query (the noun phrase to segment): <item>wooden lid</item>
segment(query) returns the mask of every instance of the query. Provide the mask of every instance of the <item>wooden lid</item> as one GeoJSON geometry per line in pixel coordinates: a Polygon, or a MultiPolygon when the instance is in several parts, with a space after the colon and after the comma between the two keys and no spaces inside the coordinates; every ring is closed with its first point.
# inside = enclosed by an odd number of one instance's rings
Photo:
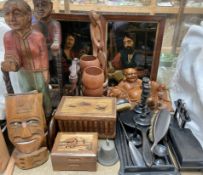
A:
{"type": "Polygon", "coordinates": [[[69,157],[94,157],[97,155],[98,139],[98,134],[95,132],[59,132],[55,140],[54,146],[53,146],[51,154],[53,155],[54,154],[61,155],[69,157]]]}
{"type": "Polygon", "coordinates": [[[74,119],[75,120],[85,119],[86,120],[98,118],[99,119],[111,120],[116,118],[116,99],[111,97],[94,97],[74,96],[63,96],[54,116],[55,119],[66,120],[74,119]]]}

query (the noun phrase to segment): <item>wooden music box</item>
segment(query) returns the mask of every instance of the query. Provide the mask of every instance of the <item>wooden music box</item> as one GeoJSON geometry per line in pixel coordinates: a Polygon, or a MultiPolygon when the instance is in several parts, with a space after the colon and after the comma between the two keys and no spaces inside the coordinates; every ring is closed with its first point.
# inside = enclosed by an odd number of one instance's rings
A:
{"type": "Polygon", "coordinates": [[[115,98],[107,97],[95,97],[73,96],[63,96],[54,116],[54,118],[58,121],[59,129],[60,131],[67,132],[98,132],[99,136],[99,138],[113,138],[115,137],[116,129],[116,100],[115,98]]]}
{"type": "Polygon", "coordinates": [[[60,171],[71,171],[75,170],[80,171],[96,171],[97,158],[98,138],[98,134],[94,132],[82,133],[78,132],[74,133],[70,132],[59,132],[57,135],[53,148],[51,152],[51,158],[53,169],[53,170],[60,171]]]}

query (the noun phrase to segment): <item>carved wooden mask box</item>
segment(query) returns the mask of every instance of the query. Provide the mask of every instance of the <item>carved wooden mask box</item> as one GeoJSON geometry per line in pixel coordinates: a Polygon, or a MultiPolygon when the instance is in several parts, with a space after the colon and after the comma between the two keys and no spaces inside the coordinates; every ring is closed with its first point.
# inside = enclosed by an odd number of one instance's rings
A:
{"type": "Polygon", "coordinates": [[[74,96],[63,96],[63,97],[58,107],[54,116],[54,117],[58,122],[60,131],[71,132],[98,132],[99,136],[99,138],[113,138],[115,137],[116,129],[116,100],[115,98],[107,97],[94,97],[74,96]]]}
{"type": "Polygon", "coordinates": [[[51,152],[51,158],[53,169],[53,170],[58,171],[63,171],[67,170],[71,171],[75,170],[80,171],[96,171],[97,156],[98,138],[98,134],[94,132],[83,133],[79,132],[74,133],[72,132],[59,132],[57,135],[53,148],[51,152]]]}

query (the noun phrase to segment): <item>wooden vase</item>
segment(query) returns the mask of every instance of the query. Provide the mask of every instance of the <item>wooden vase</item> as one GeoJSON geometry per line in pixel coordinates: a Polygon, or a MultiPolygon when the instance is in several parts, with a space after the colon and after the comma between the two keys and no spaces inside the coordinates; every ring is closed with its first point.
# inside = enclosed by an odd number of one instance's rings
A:
{"type": "Polygon", "coordinates": [[[92,55],[83,55],[80,59],[80,68],[82,72],[83,72],[83,71],[86,67],[95,66],[100,67],[100,63],[97,57],[96,57],[92,55]]]}
{"type": "Polygon", "coordinates": [[[84,69],[82,76],[82,80],[83,86],[87,89],[97,89],[103,87],[104,79],[104,72],[101,68],[94,66],[90,66],[92,67],[88,67],[84,69]]]}

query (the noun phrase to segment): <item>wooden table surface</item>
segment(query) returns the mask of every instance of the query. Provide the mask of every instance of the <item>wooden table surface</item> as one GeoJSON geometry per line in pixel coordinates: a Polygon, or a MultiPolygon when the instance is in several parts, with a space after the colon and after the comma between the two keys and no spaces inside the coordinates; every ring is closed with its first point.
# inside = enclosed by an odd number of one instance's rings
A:
{"type": "MultiPolygon", "coordinates": [[[[98,163],[97,166],[97,170],[96,172],[78,171],[53,171],[52,168],[51,160],[49,159],[46,163],[36,168],[35,168],[28,170],[22,170],[16,167],[15,167],[13,175],[118,175],[118,172],[120,167],[120,163],[118,161],[115,165],[111,166],[103,166],[98,163]]],[[[182,172],[181,175],[203,175],[203,172],[182,172]]]]}

